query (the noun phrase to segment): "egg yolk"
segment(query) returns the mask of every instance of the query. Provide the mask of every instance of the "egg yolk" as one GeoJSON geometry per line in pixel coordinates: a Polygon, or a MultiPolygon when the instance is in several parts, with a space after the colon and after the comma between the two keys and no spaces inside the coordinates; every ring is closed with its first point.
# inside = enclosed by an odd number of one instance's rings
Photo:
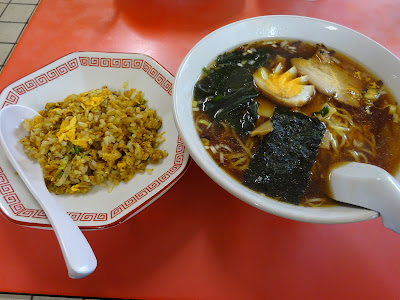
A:
{"type": "Polygon", "coordinates": [[[288,98],[293,97],[299,94],[302,90],[303,86],[300,78],[292,79],[292,75],[288,72],[281,74],[276,73],[274,74],[270,74],[265,80],[266,86],[267,84],[268,89],[276,95],[283,98],[288,98]]]}

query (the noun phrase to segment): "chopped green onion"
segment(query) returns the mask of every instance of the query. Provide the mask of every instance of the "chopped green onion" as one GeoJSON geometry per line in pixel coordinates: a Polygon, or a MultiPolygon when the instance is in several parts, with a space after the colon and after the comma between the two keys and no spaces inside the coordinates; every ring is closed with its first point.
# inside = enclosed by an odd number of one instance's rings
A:
{"type": "Polygon", "coordinates": [[[328,105],[325,106],[320,110],[313,113],[312,115],[316,116],[317,115],[322,115],[320,116],[324,117],[329,113],[329,109],[330,110],[328,105]]]}
{"type": "Polygon", "coordinates": [[[210,71],[205,67],[203,67],[202,70],[204,73],[209,74],[210,71]]]}
{"type": "Polygon", "coordinates": [[[60,178],[62,176],[64,172],[62,171],[61,171],[57,174],[56,178],[60,178]]]}
{"type": "Polygon", "coordinates": [[[145,105],[148,101],[145,99],[140,99],[139,102],[140,105],[145,105]]]}
{"type": "Polygon", "coordinates": [[[192,107],[197,107],[198,104],[197,101],[193,100],[192,103],[192,107]]]}
{"type": "Polygon", "coordinates": [[[63,170],[66,166],[69,160],[69,156],[66,156],[61,160],[60,165],[58,169],[61,170],[63,170]]]}
{"type": "Polygon", "coordinates": [[[75,154],[79,154],[80,150],[78,146],[74,145],[74,152],[75,154]]]}
{"type": "Polygon", "coordinates": [[[204,126],[208,126],[210,123],[210,122],[204,119],[200,119],[198,122],[201,124],[206,125],[204,126]]]}

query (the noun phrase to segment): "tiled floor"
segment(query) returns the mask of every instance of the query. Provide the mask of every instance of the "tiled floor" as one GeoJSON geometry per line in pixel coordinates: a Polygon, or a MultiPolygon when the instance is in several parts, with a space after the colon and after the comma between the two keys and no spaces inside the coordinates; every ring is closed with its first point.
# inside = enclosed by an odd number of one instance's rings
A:
{"type": "Polygon", "coordinates": [[[0,0],[0,73],[7,61],[9,56],[14,48],[35,10],[40,1],[41,0],[0,0]]]}
{"type": "MultiPolygon", "coordinates": [[[[0,0],[0,73],[3,68],[24,30],[40,1],[41,0],[0,0]]],[[[0,300],[68,300],[75,299],[79,300],[83,298],[71,297],[61,297],[38,295],[17,294],[3,293],[0,292],[0,300]]],[[[89,300],[95,300],[94,298],[89,300]]]]}

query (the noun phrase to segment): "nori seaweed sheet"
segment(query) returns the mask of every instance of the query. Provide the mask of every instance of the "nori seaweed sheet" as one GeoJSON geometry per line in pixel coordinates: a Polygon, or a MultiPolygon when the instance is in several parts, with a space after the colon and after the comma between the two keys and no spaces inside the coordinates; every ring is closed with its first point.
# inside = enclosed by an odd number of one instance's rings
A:
{"type": "Polygon", "coordinates": [[[266,135],[261,142],[257,151],[253,156],[248,169],[244,175],[244,185],[277,199],[297,205],[301,201],[310,178],[311,170],[317,156],[320,144],[325,132],[325,124],[317,118],[312,118],[297,112],[292,112],[283,108],[277,108],[272,118],[273,126],[273,131],[266,135]]]}

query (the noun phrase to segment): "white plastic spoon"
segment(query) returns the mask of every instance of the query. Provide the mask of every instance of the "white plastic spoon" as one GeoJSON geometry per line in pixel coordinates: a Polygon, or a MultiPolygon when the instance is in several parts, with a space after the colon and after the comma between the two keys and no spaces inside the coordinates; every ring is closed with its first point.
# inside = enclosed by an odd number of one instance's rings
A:
{"type": "Polygon", "coordinates": [[[23,147],[19,141],[23,137],[27,135],[27,131],[22,126],[24,119],[31,119],[39,113],[27,107],[16,105],[12,105],[4,108],[0,111],[0,141],[7,156],[21,178],[34,196],[45,212],[54,230],[61,248],[68,271],[69,277],[76,279],[82,278],[91,274],[95,269],[97,265],[97,260],[88,242],[81,231],[71,218],[57,203],[47,189],[44,182],[42,170],[39,163],[29,158],[24,152],[23,147]]]}
{"type": "Polygon", "coordinates": [[[384,226],[400,234],[400,184],[393,176],[383,169],[373,165],[353,162],[338,166],[333,169],[330,174],[330,186],[333,198],[338,201],[347,203],[370,209],[379,212],[384,226]]]}

